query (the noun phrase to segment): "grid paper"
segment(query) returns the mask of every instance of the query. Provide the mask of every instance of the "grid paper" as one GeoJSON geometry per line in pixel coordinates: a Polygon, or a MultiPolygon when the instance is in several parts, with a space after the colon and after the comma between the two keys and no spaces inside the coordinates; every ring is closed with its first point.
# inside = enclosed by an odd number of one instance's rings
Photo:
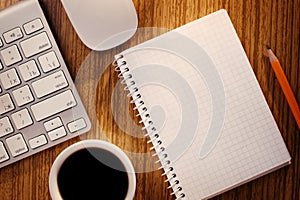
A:
{"type": "MultiPolygon", "coordinates": [[[[160,106],[163,111],[151,120],[160,127],[159,133],[164,145],[167,149],[172,163],[187,199],[202,199],[211,197],[259,176],[268,171],[289,163],[290,157],[279,131],[267,104],[240,42],[226,11],[221,10],[174,30],[179,33],[191,39],[198,45],[207,52],[222,80],[225,94],[225,116],[222,131],[215,145],[206,157],[200,159],[200,151],[208,133],[209,128],[214,121],[212,121],[212,112],[214,108],[211,92],[208,87],[207,80],[217,78],[213,75],[209,77],[203,77],[203,73],[199,72],[192,63],[178,55],[162,50],[153,48],[145,48],[138,46],[123,52],[131,73],[149,110],[156,106],[160,106]],[[189,115],[195,116],[193,112],[198,112],[196,131],[191,141],[184,137],[180,138],[181,142],[189,145],[181,153],[168,148],[177,138],[183,122],[183,112],[187,105],[181,103],[189,101],[183,97],[189,97],[188,89],[192,92],[198,106],[189,115]],[[160,75],[161,70],[152,72],[153,66],[164,67],[173,73],[160,75]],[[181,91],[182,85],[188,85],[187,91],[181,91]],[[144,75],[139,74],[137,69],[142,69],[144,75]],[[146,75],[148,81],[144,81],[146,75]],[[152,77],[154,81],[149,81],[152,77]]],[[[148,47],[158,39],[153,39],[146,43],[148,47]]],[[[195,57],[200,56],[192,50],[189,54],[195,57]]]]}

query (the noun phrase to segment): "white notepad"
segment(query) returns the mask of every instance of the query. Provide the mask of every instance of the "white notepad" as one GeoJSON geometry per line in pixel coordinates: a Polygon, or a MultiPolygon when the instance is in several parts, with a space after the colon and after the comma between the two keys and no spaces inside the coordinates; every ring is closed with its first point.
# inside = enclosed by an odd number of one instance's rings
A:
{"type": "Polygon", "coordinates": [[[140,114],[173,190],[174,194],[179,199],[204,199],[214,196],[272,171],[289,163],[291,159],[277,126],[272,115],[234,28],[226,11],[221,10],[216,12],[123,52],[115,57],[118,64],[117,70],[126,86],[140,114]]]}

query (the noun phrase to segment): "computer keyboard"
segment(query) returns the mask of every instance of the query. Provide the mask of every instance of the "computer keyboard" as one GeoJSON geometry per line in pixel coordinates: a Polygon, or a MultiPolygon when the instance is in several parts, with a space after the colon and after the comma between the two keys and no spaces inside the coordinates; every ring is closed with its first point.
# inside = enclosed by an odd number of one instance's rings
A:
{"type": "Polygon", "coordinates": [[[67,68],[53,36],[39,4],[38,0],[24,0],[16,4],[0,11],[0,119],[0,168],[22,159],[36,153],[88,131],[91,126],[88,116],[77,92],[72,79],[67,68]]]}

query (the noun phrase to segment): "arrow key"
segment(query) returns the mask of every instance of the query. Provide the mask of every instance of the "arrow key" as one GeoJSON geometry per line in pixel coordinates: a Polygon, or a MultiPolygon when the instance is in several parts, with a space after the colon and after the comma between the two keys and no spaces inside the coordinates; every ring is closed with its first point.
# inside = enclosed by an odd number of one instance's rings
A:
{"type": "Polygon", "coordinates": [[[44,145],[47,144],[47,140],[45,135],[42,135],[38,136],[29,140],[29,144],[32,149],[34,149],[44,145]]]}

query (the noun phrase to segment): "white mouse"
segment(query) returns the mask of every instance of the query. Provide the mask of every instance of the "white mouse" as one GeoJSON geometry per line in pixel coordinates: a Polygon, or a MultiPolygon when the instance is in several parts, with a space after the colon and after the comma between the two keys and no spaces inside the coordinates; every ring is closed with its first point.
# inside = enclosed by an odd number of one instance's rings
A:
{"type": "Polygon", "coordinates": [[[65,10],[75,30],[82,41],[86,46],[93,50],[101,51],[109,49],[119,45],[125,42],[132,37],[135,33],[138,25],[138,21],[136,11],[134,6],[132,0],[61,0],[65,10]]]}

